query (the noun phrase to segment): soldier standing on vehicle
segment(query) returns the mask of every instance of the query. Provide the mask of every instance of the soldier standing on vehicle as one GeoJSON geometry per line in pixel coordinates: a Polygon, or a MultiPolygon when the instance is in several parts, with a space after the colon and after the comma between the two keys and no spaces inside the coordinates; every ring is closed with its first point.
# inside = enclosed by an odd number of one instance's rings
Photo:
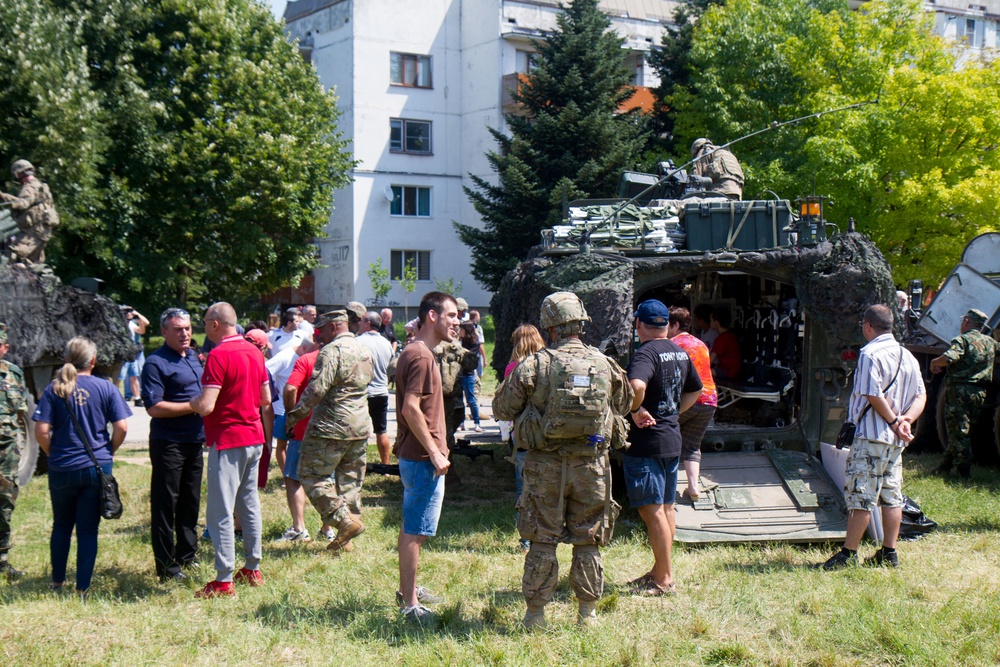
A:
{"type": "Polygon", "coordinates": [[[360,494],[366,466],[367,441],[370,433],[367,397],[367,390],[375,372],[372,354],[349,330],[348,310],[336,310],[323,315],[316,321],[322,337],[324,328],[332,327],[333,341],[324,347],[318,356],[311,381],[294,408],[286,414],[286,429],[290,429],[312,411],[310,422],[301,444],[298,471],[299,480],[308,497],[327,525],[337,526],[338,532],[327,548],[332,551],[339,551],[366,529],[360,520],[360,494]]]}
{"type": "Polygon", "coordinates": [[[524,359],[500,387],[493,402],[494,418],[515,420],[514,438],[528,448],[524,470],[524,488],[518,503],[520,536],[532,544],[526,557],[522,588],[527,607],[523,625],[530,629],[545,627],[544,607],[553,598],[558,580],[557,544],[564,541],[573,545],[573,558],[569,580],[579,602],[578,625],[589,625],[595,617],[596,602],[603,593],[603,571],[599,547],[610,542],[618,509],[611,497],[609,446],[623,446],[626,426],[623,418],[630,410],[633,394],[624,370],[613,360],[579,340],[584,324],[590,320],[580,299],[571,292],[558,292],[543,299],[539,323],[547,332],[551,346],[524,359]]]}
{"type": "Polygon", "coordinates": [[[11,261],[21,261],[29,264],[40,264],[45,262],[44,249],[52,234],[52,230],[59,225],[59,220],[48,185],[35,177],[33,165],[26,160],[16,160],[11,167],[12,174],[22,185],[17,197],[0,191],[0,200],[11,204],[15,222],[20,230],[10,248],[11,261]]]}
{"type": "Polygon", "coordinates": [[[692,175],[710,178],[712,182],[711,192],[725,196],[730,199],[741,200],[744,181],[744,174],[736,157],[728,150],[724,148],[717,148],[708,138],[698,138],[691,145],[691,156],[696,159],[692,166],[692,175]]]}
{"type": "Polygon", "coordinates": [[[8,560],[8,552],[10,548],[11,518],[18,494],[18,474],[20,462],[20,447],[27,436],[24,418],[27,412],[26,385],[22,370],[17,366],[3,359],[9,349],[6,325],[0,322],[0,573],[12,577],[20,576],[24,573],[12,567],[8,560]]]}
{"type": "Polygon", "coordinates": [[[994,364],[998,345],[995,340],[979,331],[988,319],[984,312],[971,308],[963,319],[960,328],[961,334],[952,340],[950,348],[930,362],[931,372],[940,373],[947,369],[944,391],[944,418],[948,441],[943,460],[934,473],[947,474],[954,466],[960,478],[969,479],[971,475],[972,452],[971,433],[977,422],[985,402],[987,388],[992,381],[994,364]]]}

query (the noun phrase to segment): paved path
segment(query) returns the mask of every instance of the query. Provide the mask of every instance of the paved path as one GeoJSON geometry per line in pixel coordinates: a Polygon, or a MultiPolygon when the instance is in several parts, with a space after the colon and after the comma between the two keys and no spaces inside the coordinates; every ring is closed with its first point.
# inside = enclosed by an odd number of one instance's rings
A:
{"type": "MultiPolygon", "coordinates": [[[[125,441],[115,456],[116,461],[142,465],[149,465],[148,449],[150,418],[144,408],[132,406],[133,416],[128,419],[128,431],[125,441]]],[[[466,437],[473,441],[498,441],[500,437],[499,427],[492,417],[491,403],[492,396],[481,396],[480,416],[483,433],[478,434],[470,430],[458,430],[458,437],[466,437]]],[[[396,434],[395,396],[391,394],[389,403],[388,430],[390,441],[394,441],[396,434]]],[[[471,428],[473,424],[470,418],[464,425],[471,428]]]]}

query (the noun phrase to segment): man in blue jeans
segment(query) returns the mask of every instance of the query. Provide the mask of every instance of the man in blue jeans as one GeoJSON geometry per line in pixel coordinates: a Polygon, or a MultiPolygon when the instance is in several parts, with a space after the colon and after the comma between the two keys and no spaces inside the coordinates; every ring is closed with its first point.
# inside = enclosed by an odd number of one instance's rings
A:
{"type": "Polygon", "coordinates": [[[398,539],[400,585],[396,598],[405,620],[420,623],[431,621],[435,615],[422,604],[442,601],[416,582],[420,548],[429,536],[435,535],[444,495],[445,474],[450,466],[445,435],[446,427],[441,375],[433,350],[441,341],[452,341],[459,322],[456,299],[442,292],[429,292],[422,299],[419,310],[420,327],[413,342],[405,347],[397,362],[396,381],[397,436],[395,453],[399,461],[400,477],[403,484],[403,520],[398,539]]]}
{"type": "Polygon", "coordinates": [[[631,417],[636,427],[629,434],[631,445],[624,453],[623,467],[629,501],[646,524],[654,561],[651,571],[628,583],[634,595],[657,596],[676,593],[670,559],[675,528],[674,503],[682,439],[677,416],[693,405],[701,394],[702,383],[687,353],[667,338],[669,311],[662,302],[653,299],[642,302],[636,312],[636,330],[641,346],[633,356],[627,369],[629,380],[634,392],[631,417]]]}

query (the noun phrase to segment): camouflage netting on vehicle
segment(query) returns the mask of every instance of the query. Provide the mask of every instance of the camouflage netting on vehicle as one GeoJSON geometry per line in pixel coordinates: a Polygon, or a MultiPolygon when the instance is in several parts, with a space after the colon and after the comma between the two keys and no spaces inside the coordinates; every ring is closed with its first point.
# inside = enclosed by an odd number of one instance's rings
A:
{"type": "Polygon", "coordinates": [[[894,304],[894,287],[888,265],[873,243],[860,233],[838,235],[833,241],[800,248],[788,247],[757,251],[727,251],[696,254],[679,253],[649,257],[629,257],[607,254],[575,255],[560,259],[536,257],[521,263],[505,276],[491,303],[496,330],[493,366],[501,373],[509,360],[511,351],[510,336],[515,327],[525,322],[538,324],[540,302],[550,293],[561,290],[574,291],[581,297],[593,321],[584,339],[589,344],[606,346],[612,356],[628,353],[636,285],[646,289],[712,271],[738,271],[791,284],[796,288],[800,308],[811,318],[821,323],[839,344],[846,346],[860,341],[857,323],[866,308],[875,303],[894,304]]]}
{"type": "Polygon", "coordinates": [[[28,269],[0,266],[0,320],[8,325],[9,351],[6,358],[26,370],[36,366],[48,366],[61,363],[65,342],[77,335],[87,336],[96,343],[98,351],[98,368],[110,370],[114,366],[134,359],[139,349],[130,339],[127,325],[118,307],[108,298],[65,285],[56,277],[49,275],[40,276],[28,269]]]}
{"type": "MultiPolygon", "coordinates": [[[[832,248],[815,261],[797,271],[794,276],[800,305],[809,316],[821,320],[839,343],[846,346],[857,340],[859,333],[858,323],[868,307],[879,303],[887,304],[896,312],[895,288],[888,263],[872,241],[862,234],[846,233],[835,237],[830,244],[832,248]]],[[[897,316],[897,324],[902,324],[897,316]]]]}
{"type": "Polygon", "coordinates": [[[491,310],[496,328],[496,342],[492,364],[500,374],[508,363],[512,349],[509,335],[522,323],[529,323],[539,326],[539,312],[541,301],[555,291],[571,291],[578,295],[584,303],[591,321],[581,338],[585,343],[605,349],[610,356],[616,357],[628,351],[630,331],[622,322],[630,322],[632,304],[633,264],[628,259],[612,255],[599,254],[585,255],[580,254],[555,261],[540,256],[522,262],[505,276],[491,302],[491,310]]]}

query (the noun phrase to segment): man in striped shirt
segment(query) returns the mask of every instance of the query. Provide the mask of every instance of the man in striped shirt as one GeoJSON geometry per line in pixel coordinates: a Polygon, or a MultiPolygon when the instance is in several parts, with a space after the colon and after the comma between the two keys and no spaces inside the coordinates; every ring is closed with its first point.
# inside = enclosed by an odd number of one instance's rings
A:
{"type": "Polygon", "coordinates": [[[902,451],[913,438],[910,426],[922,412],[927,399],[917,359],[896,341],[892,333],[893,312],[885,305],[873,305],[867,309],[861,324],[863,334],[868,343],[861,350],[849,407],[849,419],[858,426],[848,459],[844,492],[849,516],[844,547],[822,565],[825,570],[836,570],[857,562],[857,550],[875,505],[881,505],[883,525],[883,544],[874,556],[865,560],[865,565],[898,567],[898,559],[895,548],[902,516],[902,451]]]}

